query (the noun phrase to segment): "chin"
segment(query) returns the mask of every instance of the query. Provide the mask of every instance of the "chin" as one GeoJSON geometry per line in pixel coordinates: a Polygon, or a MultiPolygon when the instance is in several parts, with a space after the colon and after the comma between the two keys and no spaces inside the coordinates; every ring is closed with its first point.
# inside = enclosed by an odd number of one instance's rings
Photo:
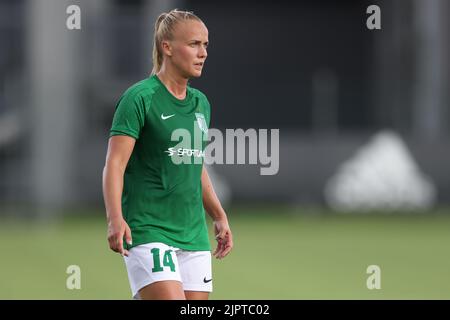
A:
{"type": "Polygon", "coordinates": [[[197,70],[193,70],[195,71],[191,72],[191,77],[193,78],[197,78],[201,76],[202,75],[202,71],[200,70],[201,71],[197,70]]]}

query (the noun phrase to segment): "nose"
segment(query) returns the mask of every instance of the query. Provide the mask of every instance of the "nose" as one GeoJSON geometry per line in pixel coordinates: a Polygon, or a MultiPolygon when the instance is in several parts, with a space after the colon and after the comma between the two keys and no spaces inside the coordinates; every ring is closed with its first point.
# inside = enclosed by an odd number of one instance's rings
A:
{"type": "Polygon", "coordinates": [[[199,58],[205,58],[206,60],[207,54],[207,50],[205,46],[200,46],[200,49],[198,53],[199,58]]]}

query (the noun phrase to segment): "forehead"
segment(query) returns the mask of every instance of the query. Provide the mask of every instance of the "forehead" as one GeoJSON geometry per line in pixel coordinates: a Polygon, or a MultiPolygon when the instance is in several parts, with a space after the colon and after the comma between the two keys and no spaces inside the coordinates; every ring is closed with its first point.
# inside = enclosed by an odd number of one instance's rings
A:
{"type": "Polygon", "coordinates": [[[186,20],[188,21],[183,21],[177,24],[174,30],[173,35],[175,39],[182,40],[186,40],[186,41],[194,39],[204,41],[208,41],[208,30],[205,25],[201,22],[196,20],[186,20]]]}

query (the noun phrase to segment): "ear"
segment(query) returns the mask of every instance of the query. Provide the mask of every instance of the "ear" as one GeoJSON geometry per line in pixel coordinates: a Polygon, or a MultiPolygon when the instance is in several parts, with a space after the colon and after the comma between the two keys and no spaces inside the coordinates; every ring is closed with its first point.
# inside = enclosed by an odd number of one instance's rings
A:
{"type": "Polygon", "coordinates": [[[164,54],[170,57],[171,55],[172,57],[172,48],[169,42],[170,41],[165,40],[164,39],[161,43],[162,50],[164,54]]]}

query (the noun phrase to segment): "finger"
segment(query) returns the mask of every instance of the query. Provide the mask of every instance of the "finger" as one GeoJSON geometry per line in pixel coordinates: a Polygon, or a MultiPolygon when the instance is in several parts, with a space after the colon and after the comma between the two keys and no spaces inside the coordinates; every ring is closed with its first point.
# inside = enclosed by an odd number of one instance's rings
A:
{"type": "Polygon", "coordinates": [[[122,237],[120,237],[117,242],[117,248],[119,253],[123,256],[124,256],[124,253],[125,249],[123,247],[123,242],[122,237]]]}
{"type": "Polygon", "coordinates": [[[118,252],[117,248],[116,247],[116,242],[115,238],[111,236],[111,237],[108,238],[109,246],[112,251],[117,252],[118,252]]]}
{"type": "Polygon", "coordinates": [[[221,244],[220,243],[219,241],[218,243],[214,252],[213,251],[213,256],[215,256],[218,252],[221,244]]]}
{"type": "Polygon", "coordinates": [[[223,242],[221,241],[219,241],[216,248],[215,253],[214,251],[213,256],[215,256],[217,258],[219,254],[223,249],[223,242]]]}
{"type": "Polygon", "coordinates": [[[228,236],[228,231],[224,231],[224,233],[222,236],[222,232],[216,236],[216,239],[219,243],[220,241],[222,245],[226,244],[228,242],[229,234],[228,236]]]}
{"type": "Polygon", "coordinates": [[[126,226],[125,231],[125,239],[127,244],[132,245],[132,240],[131,231],[129,227],[130,226],[126,226]]]}
{"type": "Polygon", "coordinates": [[[220,249],[216,255],[216,258],[220,259],[223,258],[223,252],[225,251],[226,247],[226,246],[225,242],[223,242],[220,248],[220,249]]]}
{"type": "Polygon", "coordinates": [[[228,255],[231,251],[233,247],[231,246],[226,246],[221,255],[222,257],[222,258],[228,255]]]}
{"type": "Polygon", "coordinates": [[[226,242],[224,244],[223,249],[221,253],[221,258],[225,257],[231,251],[233,247],[233,242],[231,238],[228,238],[226,242]]]}

